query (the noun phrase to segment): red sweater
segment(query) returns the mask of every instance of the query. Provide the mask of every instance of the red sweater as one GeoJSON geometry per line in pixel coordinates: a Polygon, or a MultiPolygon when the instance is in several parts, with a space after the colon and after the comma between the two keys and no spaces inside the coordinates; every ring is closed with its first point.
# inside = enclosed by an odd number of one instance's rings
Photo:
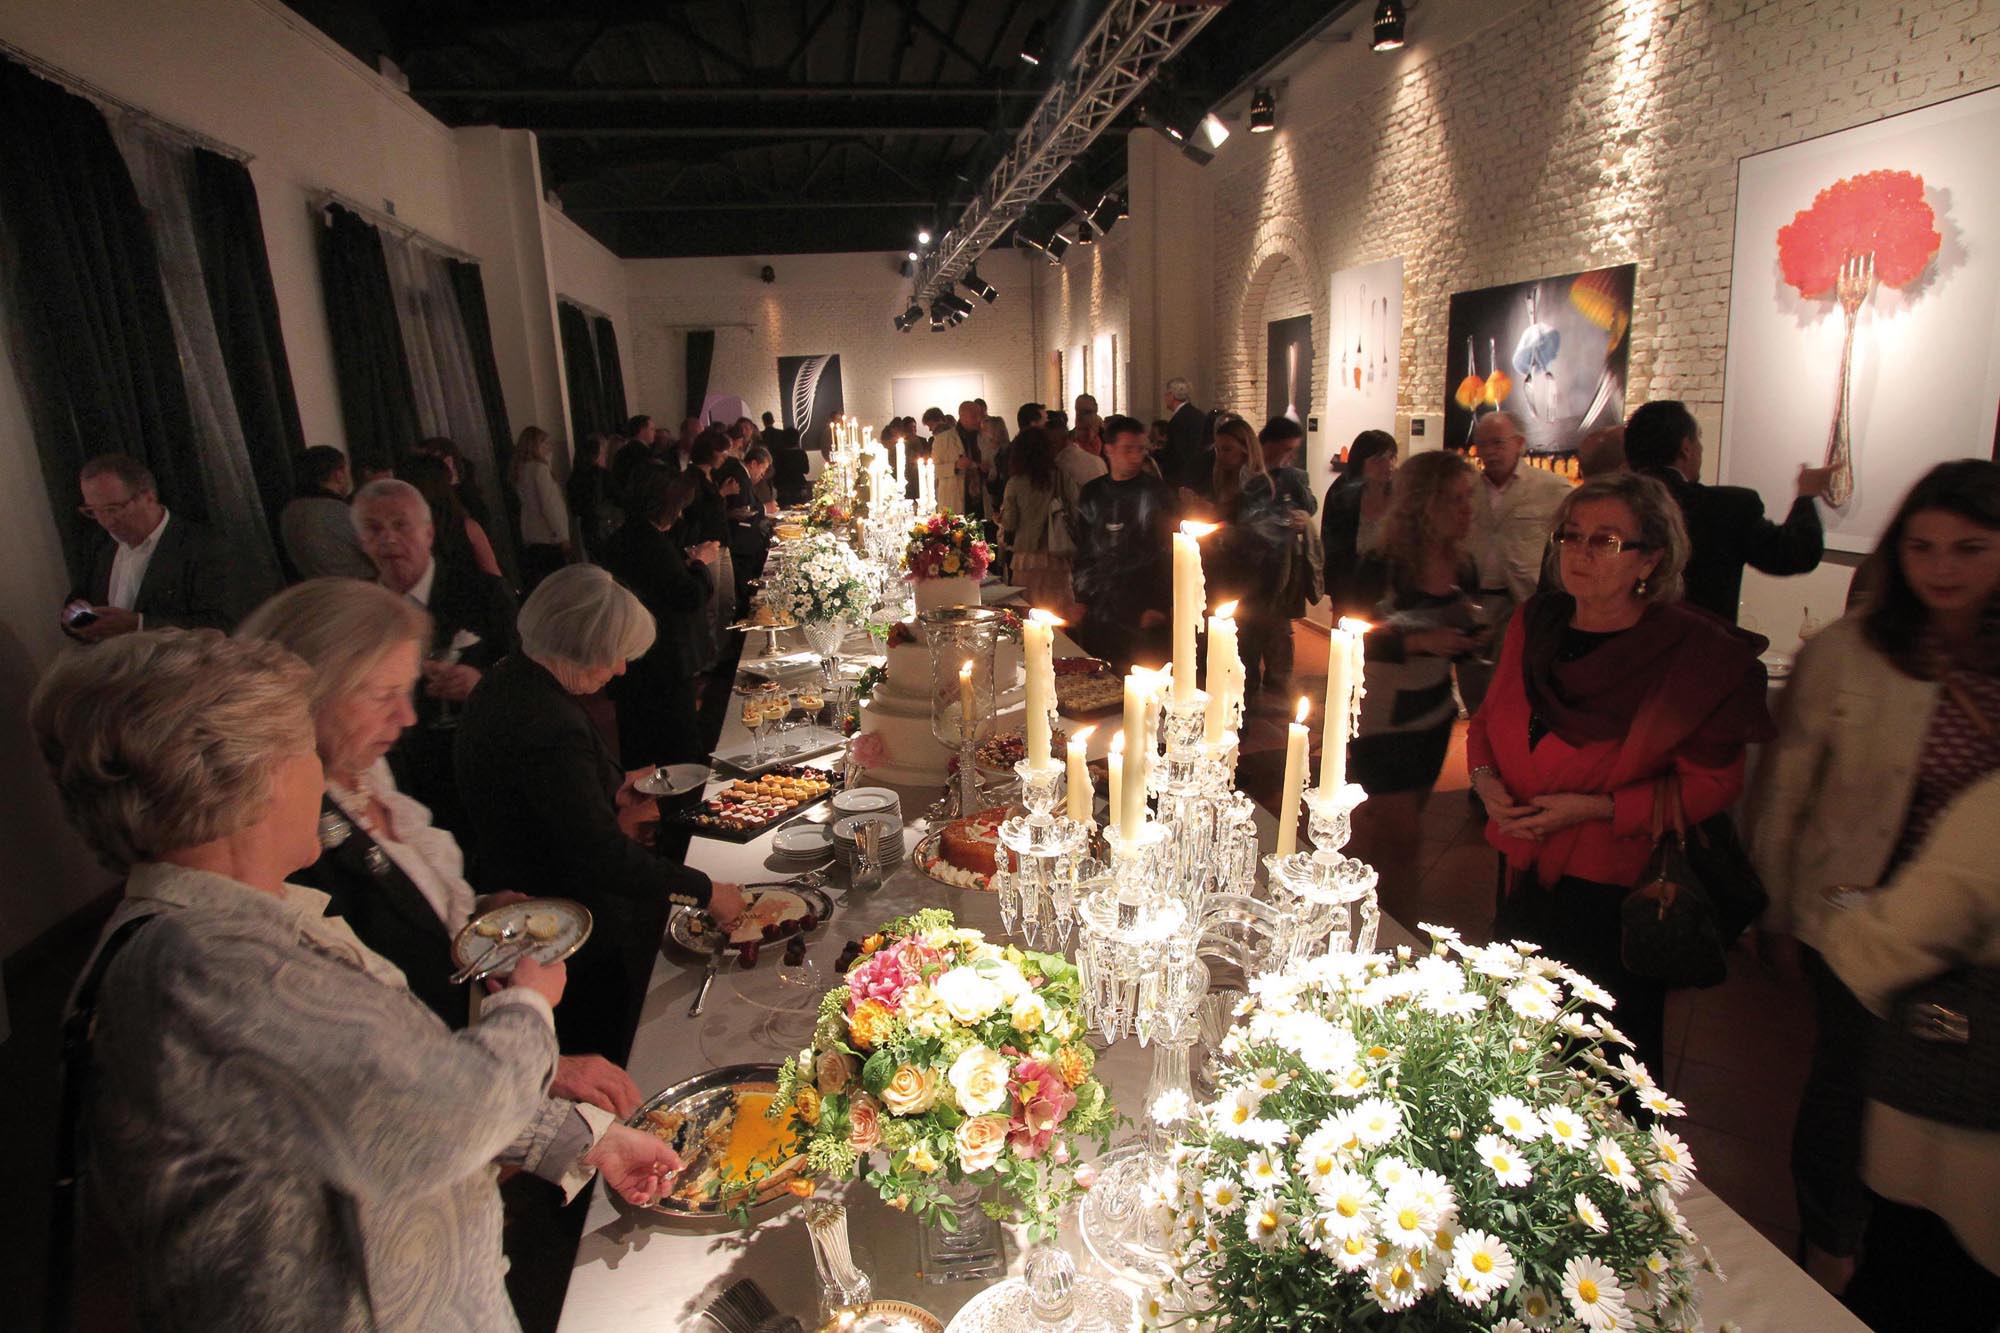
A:
{"type": "MultiPolygon", "coordinates": [[[[1517,803],[1552,793],[1610,794],[1615,816],[1574,824],[1539,841],[1503,835],[1491,820],[1485,835],[1514,871],[1533,868],[1542,883],[1551,884],[1565,875],[1613,885],[1632,886],[1645,869],[1652,849],[1651,824],[1656,779],[1674,769],[1679,772],[1686,820],[1690,826],[1731,808],[1743,789],[1746,742],[1759,737],[1745,733],[1740,708],[1717,707],[1705,716],[1691,716],[1674,689],[1674,675],[1695,665],[1700,649],[1662,658],[1662,670],[1622,738],[1572,745],[1551,730],[1529,749],[1530,704],[1522,676],[1527,616],[1518,613],[1512,620],[1491,687],[1467,731],[1467,764],[1493,767],[1517,803]]],[[[1706,624],[1690,623],[1689,640],[1709,638],[1706,624]]],[[[1708,658],[1708,669],[1742,669],[1708,658]]],[[[1744,689],[1762,689],[1761,679],[1745,678],[1744,689]]],[[[1656,611],[1702,616],[1676,607],[1656,611]]]]}

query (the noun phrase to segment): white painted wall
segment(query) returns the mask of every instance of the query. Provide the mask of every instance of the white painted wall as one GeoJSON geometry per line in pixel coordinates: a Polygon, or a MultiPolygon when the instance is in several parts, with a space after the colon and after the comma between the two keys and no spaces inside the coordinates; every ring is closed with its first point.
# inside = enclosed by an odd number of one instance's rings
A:
{"type": "Polygon", "coordinates": [[[641,410],[633,405],[635,364],[627,265],[562,212],[543,201],[541,205],[548,260],[549,285],[557,297],[567,297],[610,317],[616,331],[629,411],[641,410]]]}
{"type": "MultiPolygon", "coordinates": [[[[989,407],[1011,419],[1015,406],[1036,397],[1033,279],[1024,259],[997,253],[979,263],[980,274],[999,289],[999,298],[956,329],[933,335],[927,321],[909,334],[897,334],[891,320],[906,306],[909,283],[897,274],[898,256],[882,253],[629,261],[631,350],[637,373],[627,384],[633,410],[677,422],[686,409],[685,336],[687,326],[716,328],[717,338],[709,391],[741,394],[755,414],[778,410],[777,357],[839,353],[847,413],[879,426],[891,413],[891,380],[898,375],[976,372],[985,374],[989,407]],[[766,262],[776,268],[776,283],[762,284],[757,274],[766,262]]],[[[620,325],[621,348],[627,345],[627,327],[620,325]]]]}

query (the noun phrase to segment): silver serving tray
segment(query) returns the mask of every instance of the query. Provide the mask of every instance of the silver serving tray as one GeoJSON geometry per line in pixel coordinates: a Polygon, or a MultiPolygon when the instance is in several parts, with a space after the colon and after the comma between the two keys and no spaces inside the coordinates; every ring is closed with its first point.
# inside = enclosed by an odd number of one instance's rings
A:
{"type": "MultiPolygon", "coordinates": [[[[709,1165],[707,1148],[702,1145],[706,1131],[734,1106],[738,1093],[775,1091],[778,1067],[775,1063],[731,1065],[707,1071],[669,1087],[646,1100],[626,1123],[648,1133],[648,1115],[658,1110],[686,1117],[672,1145],[683,1160],[683,1170],[675,1190],[649,1207],[651,1211],[675,1218],[705,1218],[723,1214],[737,1201],[726,1196],[716,1198],[690,1197],[679,1192],[684,1186],[691,1187],[709,1165]]],[[[752,1207],[790,1196],[786,1184],[807,1169],[802,1152],[779,1166],[756,1190],[752,1207]]]]}
{"type": "MultiPolygon", "coordinates": [[[[705,919],[699,907],[676,907],[670,914],[667,925],[667,938],[680,949],[706,957],[719,946],[727,952],[736,952],[741,946],[730,945],[723,933],[712,928],[696,930],[694,926],[705,919]]],[[[832,898],[818,885],[801,881],[785,881],[741,886],[752,903],[760,895],[754,890],[775,890],[791,893],[804,900],[822,925],[829,919],[834,909],[832,898]]],[[[760,949],[765,946],[778,947],[801,930],[793,930],[770,941],[759,941],[760,949]]]]}

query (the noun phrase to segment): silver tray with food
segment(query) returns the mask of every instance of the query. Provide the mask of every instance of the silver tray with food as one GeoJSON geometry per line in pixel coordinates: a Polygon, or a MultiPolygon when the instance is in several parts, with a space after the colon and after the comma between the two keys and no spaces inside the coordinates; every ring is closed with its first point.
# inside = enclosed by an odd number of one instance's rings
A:
{"type": "Polygon", "coordinates": [[[667,940],[688,952],[705,956],[717,951],[749,953],[753,965],[757,950],[815,930],[832,915],[834,902],[819,884],[805,878],[742,886],[746,912],[733,929],[723,932],[700,907],[677,907],[668,915],[667,940]]]}
{"type": "MultiPolygon", "coordinates": [[[[592,913],[580,903],[561,898],[532,898],[495,908],[473,917],[452,941],[452,955],[455,966],[461,970],[479,967],[494,950],[503,949],[516,956],[526,954],[546,965],[568,958],[588,939],[593,927],[592,913]]],[[[503,976],[512,971],[512,961],[504,961],[489,974],[503,976]]]]}
{"type": "Polygon", "coordinates": [[[626,1123],[666,1141],[681,1159],[684,1168],[671,1189],[650,1210],[677,1219],[713,1217],[745,1203],[755,1206],[793,1195],[789,1186],[807,1170],[806,1160],[788,1123],[764,1115],[776,1092],[777,1064],[742,1064],[713,1069],[676,1084],[647,1099],[626,1123]]]}

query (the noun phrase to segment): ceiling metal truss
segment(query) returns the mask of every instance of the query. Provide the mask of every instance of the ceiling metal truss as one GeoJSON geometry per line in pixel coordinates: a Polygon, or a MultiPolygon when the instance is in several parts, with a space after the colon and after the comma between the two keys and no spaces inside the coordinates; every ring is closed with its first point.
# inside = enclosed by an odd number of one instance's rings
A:
{"type": "Polygon", "coordinates": [[[925,308],[963,274],[1129,106],[1166,62],[1181,50],[1219,11],[1212,5],[1137,0],[1113,0],[1079,45],[1069,69],[1048,91],[980,193],[959,218],[922,257],[913,292],[913,303],[925,308]]]}

